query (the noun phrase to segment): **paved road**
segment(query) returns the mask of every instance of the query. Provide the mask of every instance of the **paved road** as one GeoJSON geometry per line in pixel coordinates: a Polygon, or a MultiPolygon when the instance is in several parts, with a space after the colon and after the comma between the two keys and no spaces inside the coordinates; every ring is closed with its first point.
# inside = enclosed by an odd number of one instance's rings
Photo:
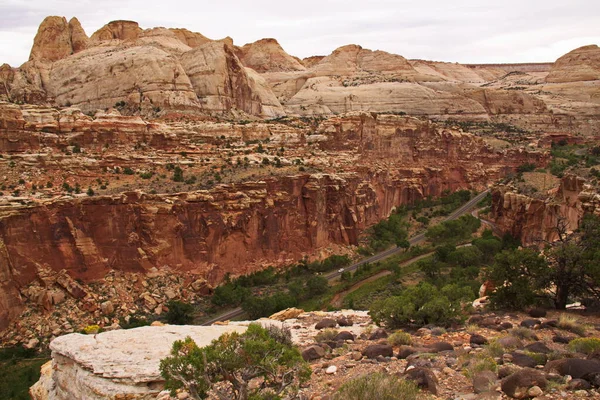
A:
{"type": "MultiPolygon", "coordinates": [[[[387,258],[405,250],[402,248],[394,247],[377,254],[363,259],[344,268],[344,271],[354,271],[360,266],[367,263],[373,263],[387,258]]],[[[490,190],[485,190],[479,194],[449,215],[444,221],[454,220],[465,214],[488,194],[490,190]]],[[[203,323],[203,325],[209,325],[219,321],[225,321],[242,315],[243,311],[241,307],[238,307],[211,319],[203,323]]],[[[408,239],[411,246],[421,243],[425,240],[425,232],[408,239]]],[[[336,271],[324,275],[329,281],[340,276],[342,272],[336,271]]]]}

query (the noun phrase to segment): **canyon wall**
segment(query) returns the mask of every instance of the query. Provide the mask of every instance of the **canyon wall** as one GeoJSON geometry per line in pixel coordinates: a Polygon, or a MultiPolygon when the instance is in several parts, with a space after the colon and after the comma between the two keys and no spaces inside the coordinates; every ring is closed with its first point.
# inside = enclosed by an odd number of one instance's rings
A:
{"type": "Polygon", "coordinates": [[[545,241],[555,241],[558,237],[556,229],[560,219],[565,221],[568,231],[573,231],[578,228],[584,213],[600,213],[600,194],[583,179],[574,175],[567,175],[562,179],[558,188],[553,191],[548,198],[533,198],[516,192],[513,188],[502,186],[493,190],[490,218],[501,231],[509,233],[519,240],[526,246],[532,245],[543,246],[545,241]]]}

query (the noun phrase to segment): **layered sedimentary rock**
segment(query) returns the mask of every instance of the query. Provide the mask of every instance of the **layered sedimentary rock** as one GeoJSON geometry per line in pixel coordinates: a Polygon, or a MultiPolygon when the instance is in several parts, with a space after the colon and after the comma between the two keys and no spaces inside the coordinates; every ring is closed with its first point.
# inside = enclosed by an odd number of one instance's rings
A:
{"type": "Polygon", "coordinates": [[[142,31],[137,22],[133,21],[117,20],[119,21],[113,21],[107,24],[94,33],[89,40],[99,42],[97,41],[126,40],[134,40],[138,38],[142,31]]]}
{"type": "MultiPolygon", "coordinates": [[[[174,195],[156,195],[132,192],[109,196],[68,199],[51,199],[7,210],[2,213],[0,227],[2,289],[0,295],[0,321],[3,326],[20,312],[18,290],[38,278],[40,269],[67,270],[72,277],[85,280],[99,279],[112,270],[143,273],[168,266],[176,271],[189,271],[215,284],[227,273],[235,275],[250,272],[267,263],[282,263],[333,244],[356,245],[361,231],[387,216],[393,208],[429,196],[438,196],[445,190],[468,188],[482,189],[487,183],[504,175],[519,165],[530,162],[544,165],[547,155],[516,150],[496,152],[475,136],[409,117],[360,113],[323,121],[310,136],[294,130],[280,135],[297,135],[297,146],[307,142],[331,155],[314,161],[323,166],[337,165],[338,174],[307,174],[265,178],[259,181],[220,185],[212,189],[174,195]]],[[[163,149],[169,142],[168,135],[163,143],[152,144],[152,137],[158,138],[166,128],[145,122],[137,117],[122,117],[117,114],[98,115],[93,119],[76,112],[59,114],[60,125],[52,112],[39,107],[29,110],[7,105],[3,108],[7,148],[18,150],[36,149],[40,141],[47,147],[51,142],[44,134],[58,141],[62,129],[84,140],[84,147],[103,137],[112,138],[111,144],[142,137],[152,146],[163,149]],[[59,129],[56,133],[33,134],[26,140],[10,140],[33,128],[59,129]]],[[[213,135],[222,140],[228,140],[226,136],[250,139],[261,127],[251,125],[245,134],[243,129],[227,131],[225,126],[214,124],[213,135]]],[[[209,125],[202,125],[205,136],[209,125]]],[[[265,130],[266,137],[277,137],[265,130]]],[[[294,142],[285,139],[286,147],[294,142]]]]}
{"type": "Polygon", "coordinates": [[[307,70],[298,60],[286,53],[280,45],[275,39],[270,38],[261,40],[247,44],[237,50],[237,54],[243,64],[247,67],[251,68],[260,73],[267,72],[298,71],[307,70]]]}
{"type": "Polygon", "coordinates": [[[600,48],[596,45],[589,45],[574,50],[559,58],[554,64],[546,78],[546,82],[555,83],[585,81],[600,80],[600,48]]]}
{"type": "Polygon", "coordinates": [[[78,20],[74,18],[67,22],[66,18],[62,17],[51,16],[46,18],[41,24],[36,35],[30,55],[30,60],[40,60],[52,62],[65,58],[74,53],[84,50],[88,45],[88,38],[78,20]]]}
{"type": "Polygon", "coordinates": [[[500,230],[511,234],[522,241],[523,245],[536,245],[543,246],[545,242],[557,240],[558,236],[557,228],[559,220],[566,225],[567,231],[573,231],[578,228],[584,213],[600,213],[600,195],[582,178],[572,175],[567,175],[561,181],[560,186],[545,199],[535,198],[517,193],[513,189],[506,187],[500,187],[492,192],[492,204],[490,217],[500,230]]]}
{"type": "Polygon", "coordinates": [[[278,101],[264,83],[263,79],[258,76],[250,76],[253,72],[248,73],[233,51],[228,45],[218,42],[210,42],[194,49],[184,54],[181,59],[181,63],[194,88],[202,109],[219,112],[227,111],[234,107],[250,114],[264,114],[273,117],[284,113],[278,101]]]}

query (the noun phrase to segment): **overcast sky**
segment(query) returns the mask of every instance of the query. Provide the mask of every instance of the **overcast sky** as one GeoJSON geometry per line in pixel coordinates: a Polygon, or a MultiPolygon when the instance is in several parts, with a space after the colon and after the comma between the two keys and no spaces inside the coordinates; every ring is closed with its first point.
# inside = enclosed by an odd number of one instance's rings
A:
{"type": "Polygon", "coordinates": [[[596,0],[493,0],[426,0],[408,1],[386,0],[304,0],[289,2],[282,0],[204,0],[186,1],[164,0],[0,0],[0,64],[6,62],[16,67],[27,61],[34,36],[41,21],[48,15],[78,17],[88,36],[111,20],[124,19],[137,21],[143,29],[160,26],[187,28],[214,39],[231,36],[235,44],[240,45],[267,37],[275,37],[286,51],[294,56],[326,55],[339,46],[352,43],[374,50],[379,49],[412,58],[467,63],[550,62],[572,49],[589,44],[600,44],[600,1],[596,0]]]}

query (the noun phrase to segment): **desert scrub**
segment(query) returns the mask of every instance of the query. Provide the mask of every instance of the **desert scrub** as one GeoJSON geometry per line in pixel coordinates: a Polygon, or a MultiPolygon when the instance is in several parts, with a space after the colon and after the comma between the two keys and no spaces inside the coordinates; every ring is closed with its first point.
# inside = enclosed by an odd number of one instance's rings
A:
{"type": "Polygon", "coordinates": [[[483,353],[477,353],[473,356],[468,356],[464,361],[465,364],[466,362],[466,366],[463,370],[463,374],[470,379],[474,377],[476,373],[484,371],[490,371],[496,373],[497,371],[497,363],[493,358],[486,354],[482,352],[483,353]]]}
{"type": "Polygon", "coordinates": [[[579,338],[573,340],[569,342],[568,347],[570,351],[572,351],[586,354],[590,354],[596,351],[600,350],[600,339],[596,338],[579,338]]]}
{"type": "Polygon", "coordinates": [[[99,325],[89,325],[83,328],[83,333],[88,334],[95,334],[99,333],[101,328],[100,327],[99,325]]]}
{"type": "Polygon", "coordinates": [[[323,343],[321,342],[331,341],[335,339],[339,332],[335,329],[325,329],[317,334],[314,339],[317,343],[323,343]]]}
{"type": "Polygon", "coordinates": [[[571,315],[566,314],[562,314],[559,318],[557,326],[561,329],[577,334],[581,336],[585,336],[586,332],[585,326],[579,322],[577,318],[571,315]]]}
{"type": "Polygon", "coordinates": [[[389,336],[387,339],[388,343],[393,346],[410,345],[412,345],[413,341],[411,335],[405,332],[399,331],[397,331],[389,336]]]}
{"type": "Polygon", "coordinates": [[[484,346],[484,352],[493,358],[500,357],[504,354],[505,351],[503,346],[496,340],[492,340],[489,344],[484,346]]]}
{"type": "Polygon", "coordinates": [[[540,353],[530,352],[526,351],[524,354],[530,357],[536,361],[537,365],[544,365],[546,364],[548,360],[548,356],[546,354],[540,353]]]}
{"type": "Polygon", "coordinates": [[[389,400],[416,400],[419,393],[418,387],[412,382],[404,380],[392,375],[387,375],[380,372],[375,374],[365,375],[348,381],[344,383],[333,397],[334,400],[362,400],[366,399],[389,400]]]}
{"type": "Polygon", "coordinates": [[[509,332],[511,335],[520,339],[533,340],[537,340],[537,338],[535,334],[531,329],[524,327],[518,327],[511,329],[509,332]]]}

